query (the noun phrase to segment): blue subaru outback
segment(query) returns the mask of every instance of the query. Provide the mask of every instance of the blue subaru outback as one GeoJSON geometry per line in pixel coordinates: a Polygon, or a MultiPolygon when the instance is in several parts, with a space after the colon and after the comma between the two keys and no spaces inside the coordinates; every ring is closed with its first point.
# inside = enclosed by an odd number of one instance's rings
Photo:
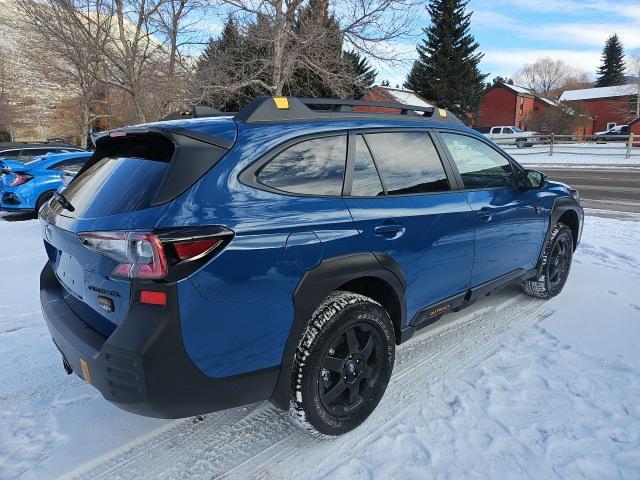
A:
{"type": "Polygon", "coordinates": [[[116,130],[98,140],[95,153],[72,182],[39,211],[48,261],[41,275],[41,302],[46,321],[67,373],[75,372],[120,408],[148,416],[171,418],[195,415],[267,399],[287,410],[308,430],[321,435],[339,435],[361,424],[379,403],[391,376],[396,346],[426,326],[509,283],[519,282],[529,295],[548,299],[562,291],[582,229],[583,215],[575,190],[522,167],[498,147],[442,109],[370,102],[261,97],[235,115],[160,122],[116,130]]]}

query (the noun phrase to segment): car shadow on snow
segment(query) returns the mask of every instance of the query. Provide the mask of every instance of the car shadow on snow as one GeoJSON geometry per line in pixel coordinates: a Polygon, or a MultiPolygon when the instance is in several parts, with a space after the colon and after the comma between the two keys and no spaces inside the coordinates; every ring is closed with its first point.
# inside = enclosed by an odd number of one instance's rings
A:
{"type": "Polygon", "coordinates": [[[0,214],[0,218],[6,221],[11,222],[30,220],[37,219],[37,214],[30,212],[26,212],[24,213],[8,213],[0,214]]]}

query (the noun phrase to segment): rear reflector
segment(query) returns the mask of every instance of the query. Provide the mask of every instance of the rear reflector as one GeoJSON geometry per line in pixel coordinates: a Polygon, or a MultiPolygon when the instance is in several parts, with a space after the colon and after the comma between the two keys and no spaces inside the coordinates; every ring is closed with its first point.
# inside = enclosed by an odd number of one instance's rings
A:
{"type": "Polygon", "coordinates": [[[181,261],[188,260],[195,260],[205,255],[222,243],[222,240],[218,239],[203,239],[194,241],[175,243],[174,246],[178,257],[181,261]]]}
{"type": "Polygon", "coordinates": [[[166,294],[165,292],[151,291],[144,291],[144,290],[140,292],[140,302],[146,304],[152,305],[165,306],[167,302],[166,294]]]}

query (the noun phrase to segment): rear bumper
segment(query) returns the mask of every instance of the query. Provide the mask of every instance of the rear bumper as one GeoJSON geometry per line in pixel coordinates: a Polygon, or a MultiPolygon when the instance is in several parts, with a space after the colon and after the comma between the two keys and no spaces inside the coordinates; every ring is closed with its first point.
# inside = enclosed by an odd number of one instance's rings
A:
{"type": "Polygon", "coordinates": [[[35,206],[30,205],[27,199],[23,195],[10,191],[5,190],[0,193],[0,210],[16,212],[31,212],[35,211],[35,206]]]}
{"type": "MultiPolygon", "coordinates": [[[[167,307],[154,307],[133,302],[126,317],[109,338],[89,327],[67,304],[69,294],[59,282],[48,262],[41,274],[41,300],[44,317],[54,342],[65,360],[75,373],[99,390],[103,397],[126,411],[157,418],[180,418],[229,408],[270,398],[279,375],[279,367],[261,370],[242,375],[220,378],[211,378],[202,373],[187,356],[182,341],[175,284],[153,284],[154,290],[165,291],[168,299],[167,307]]],[[[134,285],[133,298],[137,298],[134,285]]]]}

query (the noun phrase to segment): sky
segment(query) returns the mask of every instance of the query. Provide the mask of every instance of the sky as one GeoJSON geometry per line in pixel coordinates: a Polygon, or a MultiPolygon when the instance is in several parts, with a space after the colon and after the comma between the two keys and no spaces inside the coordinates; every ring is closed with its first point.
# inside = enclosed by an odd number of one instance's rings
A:
{"type": "MultiPolygon", "coordinates": [[[[640,52],[640,0],[541,0],[471,0],[466,9],[473,12],[471,20],[471,31],[484,54],[480,67],[483,73],[490,73],[489,80],[497,75],[509,77],[526,63],[531,63],[541,57],[550,57],[563,60],[588,72],[594,77],[606,38],[615,32],[619,35],[627,53],[640,52]]],[[[416,55],[414,46],[420,39],[420,28],[429,25],[427,12],[417,22],[415,36],[395,43],[393,47],[403,54],[404,59],[400,65],[387,66],[377,63],[378,81],[388,79],[392,86],[401,85],[416,55]]]]}

